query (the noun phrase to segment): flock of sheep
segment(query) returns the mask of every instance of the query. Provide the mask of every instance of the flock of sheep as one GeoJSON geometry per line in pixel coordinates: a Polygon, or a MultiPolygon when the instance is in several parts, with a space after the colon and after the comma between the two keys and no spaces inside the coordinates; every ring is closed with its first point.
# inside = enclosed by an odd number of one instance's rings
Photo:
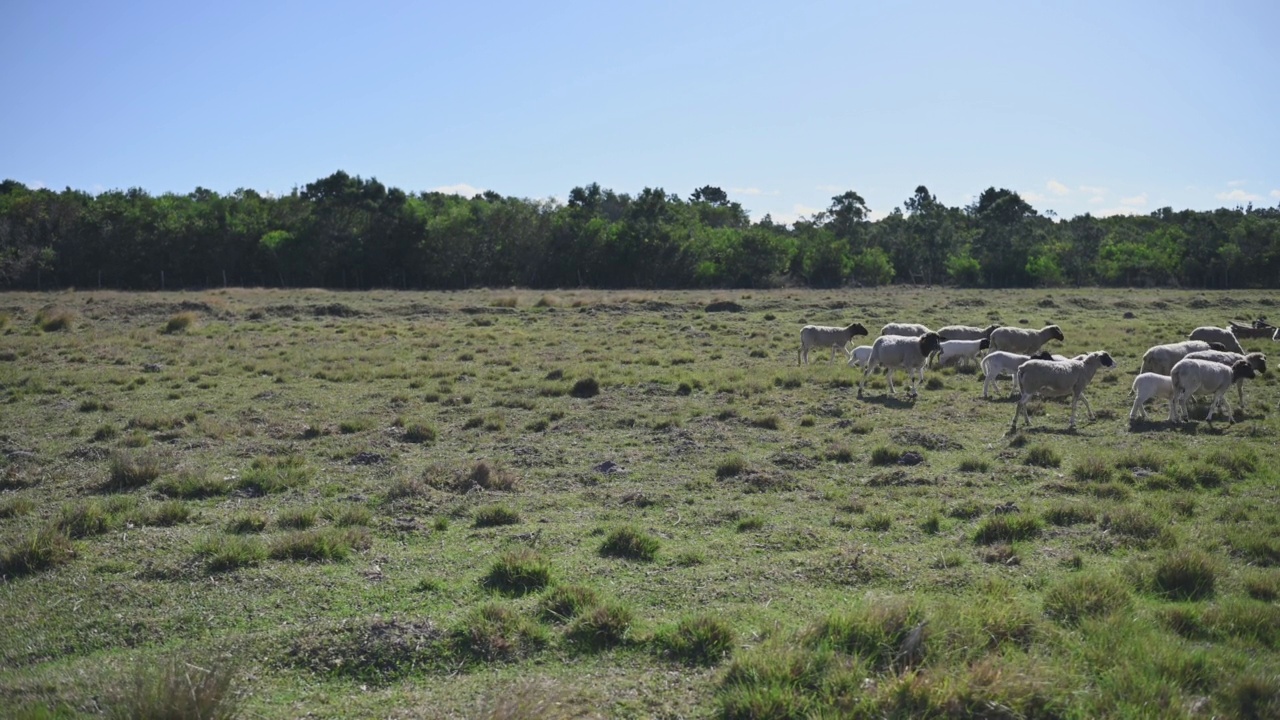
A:
{"type": "MultiPolygon", "coordinates": [[[[1075,428],[1077,404],[1082,400],[1091,419],[1095,416],[1084,392],[1098,370],[1116,366],[1108,352],[1096,351],[1070,358],[1042,350],[1049,340],[1066,341],[1062,330],[1054,324],[1037,330],[992,325],[988,327],[946,326],[935,332],[921,324],[891,323],[884,326],[874,344],[847,349],[853,337],[869,335],[867,329],[857,322],[845,327],[807,325],[802,329],[798,363],[807,364],[810,349],[830,347],[832,363],[838,348],[844,353],[849,365],[864,368],[857,395],[861,399],[867,378],[876,368],[884,367],[890,393],[894,393],[893,370],[902,368],[910,381],[909,396],[915,397],[927,363],[948,364],[978,362],[984,375],[983,398],[1001,375],[1012,375],[1017,402],[1011,432],[1016,431],[1020,415],[1030,425],[1027,403],[1034,397],[1072,397],[1069,427],[1075,428]],[[978,361],[981,351],[990,351],[978,361]]],[[[1232,411],[1224,395],[1235,384],[1243,408],[1243,381],[1266,372],[1266,356],[1260,352],[1244,353],[1239,337],[1280,339],[1280,330],[1260,322],[1251,328],[1233,323],[1228,328],[1202,327],[1194,330],[1186,341],[1152,347],[1144,354],[1141,369],[1131,388],[1135,398],[1129,420],[1146,419],[1145,403],[1158,397],[1170,400],[1169,422],[1189,419],[1188,404],[1193,395],[1213,395],[1206,421],[1219,409],[1232,421],[1232,411]]]]}

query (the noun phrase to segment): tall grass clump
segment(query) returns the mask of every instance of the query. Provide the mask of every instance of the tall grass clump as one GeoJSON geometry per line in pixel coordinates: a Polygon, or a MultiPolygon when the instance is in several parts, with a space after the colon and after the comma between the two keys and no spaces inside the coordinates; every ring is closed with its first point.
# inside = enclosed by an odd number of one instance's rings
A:
{"type": "Polygon", "coordinates": [[[276,520],[277,526],[284,529],[305,530],[314,526],[318,518],[318,511],[315,507],[286,508],[278,514],[276,520]]]}
{"type": "Polygon", "coordinates": [[[184,333],[195,326],[197,319],[196,313],[188,311],[176,314],[169,318],[163,330],[164,334],[173,334],[184,333]]]}
{"type": "Polygon", "coordinates": [[[814,650],[780,646],[762,648],[732,661],[722,679],[717,694],[720,716],[725,720],[751,720],[763,718],[807,718],[817,716],[820,707],[815,696],[824,686],[831,668],[837,661],[833,652],[828,649],[814,650]]]}
{"type": "Polygon", "coordinates": [[[689,665],[710,666],[717,664],[731,655],[736,641],[736,634],[731,625],[722,618],[710,615],[698,615],[680,619],[675,625],[662,628],[653,637],[653,647],[664,658],[689,665]]]}
{"type": "Polygon", "coordinates": [[[624,526],[615,529],[609,533],[599,550],[600,554],[604,556],[645,561],[652,561],[656,556],[660,546],[658,539],[633,526],[624,526]]]}
{"type": "Polygon", "coordinates": [[[169,500],[161,502],[152,503],[142,508],[135,516],[135,522],[140,525],[149,526],[170,527],[186,522],[191,518],[191,510],[186,504],[179,500],[169,500]]]}
{"type": "Polygon", "coordinates": [[[543,619],[553,622],[568,622],[587,610],[599,604],[598,594],[591,588],[580,585],[560,585],[552,588],[541,600],[539,604],[539,613],[543,619]]]}
{"type": "Polygon", "coordinates": [[[496,560],[482,580],[482,584],[485,588],[506,594],[518,596],[538,591],[552,584],[552,565],[543,555],[527,548],[520,548],[506,553],[496,560]]]}
{"type": "Polygon", "coordinates": [[[61,506],[53,524],[55,528],[73,538],[82,538],[105,533],[117,524],[118,518],[106,508],[104,503],[96,499],[92,499],[61,506]]]}
{"type": "Polygon", "coordinates": [[[437,438],[438,434],[436,429],[430,425],[423,422],[412,422],[405,426],[403,438],[408,442],[420,444],[434,442],[437,438]]]}
{"type": "Polygon", "coordinates": [[[624,643],[634,620],[634,614],[629,607],[614,603],[604,603],[592,607],[579,614],[570,624],[565,633],[566,640],[581,648],[594,651],[615,647],[624,643]]]}
{"type": "Polygon", "coordinates": [[[1026,516],[1014,514],[1003,514],[985,518],[979,525],[974,536],[974,541],[979,544],[1010,543],[1038,537],[1041,533],[1042,527],[1039,519],[1032,516],[1026,516]]]}
{"type": "Polygon", "coordinates": [[[235,514],[228,522],[226,526],[226,532],[234,534],[249,534],[262,532],[266,527],[268,521],[266,516],[260,512],[247,511],[235,514]]]}
{"type": "Polygon", "coordinates": [[[13,496],[0,501],[0,519],[4,519],[18,517],[28,514],[35,509],[35,502],[26,496],[13,496]]]}
{"type": "Polygon", "coordinates": [[[978,473],[984,473],[989,471],[991,467],[990,462],[984,458],[976,456],[969,456],[961,460],[958,466],[959,472],[978,473]]]}
{"type": "Polygon", "coordinates": [[[204,559],[209,572],[225,572],[256,565],[266,559],[268,553],[265,546],[259,539],[236,536],[217,535],[207,538],[197,545],[196,553],[204,559]]]}
{"type": "Polygon", "coordinates": [[[305,484],[309,478],[309,472],[302,456],[293,454],[277,457],[263,456],[254,459],[249,468],[244,471],[236,484],[238,489],[247,490],[259,494],[268,494],[280,492],[305,484]]]}
{"type": "Polygon", "coordinates": [[[454,647],[463,655],[475,660],[487,662],[515,660],[529,655],[544,646],[548,639],[546,630],[510,607],[491,603],[477,608],[470,612],[451,634],[454,647]]]}
{"type": "Polygon", "coordinates": [[[521,520],[518,512],[503,505],[492,505],[477,509],[474,516],[474,526],[478,528],[517,524],[521,520]]]}
{"type": "Polygon", "coordinates": [[[1206,458],[1206,462],[1211,466],[1223,469],[1235,480],[1240,480],[1253,473],[1258,469],[1260,461],[1255,449],[1247,447],[1230,447],[1213,450],[1206,458]]]}
{"type": "Polygon", "coordinates": [[[162,481],[155,486],[155,490],[166,496],[184,499],[201,499],[225,495],[232,491],[232,483],[227,479],[200,472],[183,471],[171,478],[162,481]]]}
{"type": "Polygon", "coordinates": [[[1047,445],[1036,445],[1028,449],[1022,463],[1026,465],[1047,468],[1055,468],[1060,467],[1062,460],[1060,453],[1052,447],[1047,445]]]}
{"type": "Polygon", "coordinates": [[[898,598],[882,598],[845,612],[830,615],[809,628],[802,637],[807,646],[816,649],[829,649],[860,658],[876,668],[886,669],[895,664],[908,664],[923,658],[925,618],[922,611],[909,600],[898,598]]]}
{"type": "Polygon", "coordinates": [[[1206,554],[1192,550],[1180,550],[1161,559],[1155,564],[1153,582],[1154,590],[1170,599],[1177,600],[1199,600],[1212,597],[1215,591],[1217,572],[1214,562],[1206,554]]]}
{"type": "Polygon", "coordinates": [[[1084,482],[1110,482],[1113,477],[1113,467],[1105,460],[1096,456],[1091,456],[1075,464],[1072,470],[1072,475],[1076,480],[1084,482]]]}
{"type": "Polygon", "coordinates": [[[746,471],[748,467],[746,459],[741,456],[735,454],[724,458],[717,464],[716,471],[716,475],[717,479],[724,479],[740,475],[746,471]]]}
{"type": "Polygon", "coordinates": [[[873,449],[870,458],[870,464],[877,466],[889,465],[898,463],[904,452],[900,447],[885,445],[880,445],[873,449]]]}
{"type": "Polygon", "coordinates": [[[197,718],[201,720],[232,720],[240,715],[240,696],[234,692],[234,668],[216,658],[203,658],[194,662],[183,656],[175,656],[156,663],[138,662],[129,680],[107,692],[107,716],[115,720],[165,720],[181,718],[197,718]]]}
{"type": "Polygon", "coordinates": [[[10,539],[0,550],[0,576],[15,577],[32,574],[67,563],[75,556],[74,547],[67,533],[51,524],[36,531],[10,539]]]}
{"type": "Polygon", "coordinates": [[[35,314],[35,324],[46,332],[70,331],[75,323],[75,314],[69,311],[52,308],[42,308],[35,314]]]}
{"type": "Polygon", "coordinates": [[[1056,526],[1070,526],[1083,523],[1093,522],[1096,516],[1096,511],[1091,505],[1080,503],[1058,503],[1046,510],[1043,515],[1046,522],[1056,526]]]}
{"type": "Polygon", "coordinates": [[[294,531],[272,539],[268,549],[268,556],[273,559],[303,561],[338,561],[346,559],[353,550],[366,548],[370,541],[369,534],[366,528],[347,528],[323,527],[309,530],[294,531]]]}
{"type": "Polygon", "coordinates": [[[1045,613],[1051,618],[1065,625],[1072,626],[1087,618],[1106,616],[1130,604],[1130,594],[1123,582],[1112,575],[1096,574],[1069,575],[1049,587],[1044,594],[1043,599],[1045,613]]]}
{"type": "Polygon", "coordinates": [[[117,451],[111,454],[108,479],[104,484],[104,490],[126,490],[144,486],[158,478],[161,473],[161,465],[158,456],[149,452],[134,453],[126,451],[117,451]]]}
{"type": "Polygon", "coordinates": [[[594,397],[600,393],[600,387],[598,381],[593,377],[589,377],[576,381],[569,393],[573,397],[583,399],[594,397]]]}

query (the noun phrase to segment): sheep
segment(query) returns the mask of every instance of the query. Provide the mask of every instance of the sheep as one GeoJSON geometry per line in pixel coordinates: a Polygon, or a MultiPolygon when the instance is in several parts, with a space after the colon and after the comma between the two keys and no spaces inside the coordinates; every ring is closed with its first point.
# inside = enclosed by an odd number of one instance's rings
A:
{"type": "Polygon", "coordinates": [[[1047,360],[1052,358],[1047,352],[1041,352],[1034,355],[1025,355],[1001,351],[993,351],[984,357],[980,362],[980,366],[984,374],[983,398],[987,398],[989,389],[994,386],[1001,375],[1009,375],[1015,377],[1014,393],[1020,392],[1016,382],[1016,372],[1019,367],[1028,360],[1035,359],[1047,360]]]}
{"type": "Polygon", "coordinates": [[[942,342],[936,357],[938,366],[945,366],[950,363],[957,362],[967,366],[970,361],[977,361],[979,351],[990,348],[990,340],[985,338],[970,340],[955,340],[947,339],[942,342]]]}
{"type": "Polygon", "coordinates": [[[1045,343],[1052,339],[1066,341],[1063,333],[1057,325],[1050,325],[1038,330],[1034,330],[1011,327],[1000,327],[993,331],[990,337],[992,350],[998,350],[1029,355],[1040,350],[1045,343]]]}
{"type": "Polygon", "coordinates": [[[850,354],[847,366],[854,367],[865,366],[870,356],[872,349],[872,345],[863,345],[855,348],[850,354]]]}
{"type": "Polygon", "coordinates": [[[858,397],[862,398],[867,377],[878,366],[885,366],[890,394],[895,392],[891,372],[896,368],[903,368],[911,380],[911,386],[909,394],[913,397],[917,396],[917,379],[912,373],[918,372],[920,381],[923,381],[923,369],[926,358],[933,352],[937,350],[942,341],[938,333],[930,332],[920,337],[902,336],[881,336],[874,342],[870,356],[864,369],[863,376],[858,388],[858,397]]]}
{"type": "Polygon", "coordinates": [[[979,327],[956,325],[943,327],[936,332],[946,340],[968,340],[989,339],[992,332],[1000,326],[993,324],[984,329],[979,327]]]}
{"type": "MultiPolygon", "coordinates": [[[[1148,349],[1143,356],[1140,372],[1145,373],[1149,372],[1166,375],[1170,374],[1173,365],[1190,353],[1215,349],[1209,342],[1195,340],[1154,346],[1148,349]]],[[[1224,347],[1220,343],[1216,343],[1219,347],[1215,348],[1220,350],[1224,347]]]]}
{"type": "Polygon", "coordinates": [[[1143,420],[1147,419],[1144,406],[1148,400],[1162,398],[1172,401],[1174,392],[1172,380],[1169,376],[1153,373],[1142,373],[1135,377],[1131,391],[1136,397],[1129,416],[1130,421],[1134,421],[1140,416],[1143,420]]]}
{"type": "Polygon", "coordinates": [[[1240,360],[1230,367],[1213,361],[1200,359],[1183,359],[1174,365],[1170,374],[1175,394],[1170,404],[1169,422],[1178,422],[1181,418],[1190,419],[1188,405],[1189,398],[1198,392],[1214,394],[1206,420],[1211,422],[1215,408],[1222,407],[1230,422],[1234,423],[1233,414],[1225,396],[1232,384],[1241,379],[1256,377],[1256,373],[1247,360],[1240,360]]]}
{"type": "MultiPolygon", "coordinates": [[[[1237,353],[1209,350],[1191,353],[1186,356],[1187,358],[1207,360],[1230,366],[1241,360],[1246,360],[1258,375],[1265,374],[1267,370],[1265,354],[1257,352],[1250,353],[1242,355],[1237,353]]],[[[1237,388],[1239,406],[1243,409],[1244,405],[1243,396],[1243,380],[1237,380],[1235,384],[1237,388]]]]}
{"type": "Polygon", "coordinates": [[[1035,394],[1050,397],[1072,395],[1071,415],[1068,427],[1074,429],[1077,403],[1083,400],[1091,420],[1094,416],[1090,404],[1082,393],[1100,367],[1114,367],[1115,363],[1107,352],[1097,351],[1086,354],[1083,359],[1073,359],[1059,362],[1050,360],[1029,360],[1018,368],[1016,380],[1021,390],[1010,432],[1016,432],[1019,414],[1025,418],[1026,424],[1031,425],[1026,405],[1035,394]]]}
{"type": "Polygon", "coordinates": [[[932,332],[928,327],[921,324],[907,323],[890,323],[882,327],[881,336],[889,336],[920,337],[932,332]]]}
{"type": "Polygon", "coordinates": [[[839,327],[807,325],[801,330],[801,346],[798,356],[798,364],[808,364],[808,355],[810,348],[831,346],[832,350],[830,362],[834,362],[835,353],[837,348],[844,349],[852,337],[869,335],[866,329],[861,323],[854,323],[846,327],[839,327]]]}
{"type": "Polygon", "coordinates": [[[1192,341],[1215,342],[1222,343],[1226,351],[1244,355],[1245,351],[1234,333],[1228,328],[1222,328],[1210,326],[1198,327],[1190,333],[1188,337],[1192,341]]]}

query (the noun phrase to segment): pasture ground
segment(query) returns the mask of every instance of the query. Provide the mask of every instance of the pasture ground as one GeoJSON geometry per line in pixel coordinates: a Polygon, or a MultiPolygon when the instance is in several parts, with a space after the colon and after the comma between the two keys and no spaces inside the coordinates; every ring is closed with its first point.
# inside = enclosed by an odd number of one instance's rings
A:
{"type": "Polygon", "coordinates": [[[1191,328],[1273,313],[1280,295],[1270,291],[1070,290],[988,292],[897,288],[831,291],[609,292],[478,291],[446,293],[235,290],[156,294],[81,291],[0,295],[0,717],[136,716],[185,703],[247,717],[1179,717],[1280,716],[1280,521],[1276,371],[1249,385],[1236,423],[1168,425],[1163,401],[1151,410],[1153,421],[1129,427],[1129,385],[1147,346],[1182,339],[1191,328]],[[799,327],[858,321],[875,330],[888,321],[1062,326],[1067,338],[1053,352],[1110,351],[1119,368],[1099,372],[1088,393],[1098,417],[1069,433],[1064,402],[1035,403],[1031,428],[1009,437],[1014,404],[1004,395],[984,401],[978,374],[932,370],[917,402],[888,396],[881,376],[856,400],[857,372],[819,350],[797,368],[799,327]]]}

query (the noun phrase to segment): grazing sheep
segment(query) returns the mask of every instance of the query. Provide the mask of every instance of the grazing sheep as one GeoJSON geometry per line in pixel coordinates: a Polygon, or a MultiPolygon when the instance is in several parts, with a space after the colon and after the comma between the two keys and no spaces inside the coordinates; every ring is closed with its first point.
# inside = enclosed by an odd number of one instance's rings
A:
{"type": "Polygon", "coordinates": [[[1169,422],[1177,422],[1181,419],[1190,419],[1188,405],[1190,397],[1197,393],[1214,395],[1206,420],[1211,421],[1215,409],[1222,407],[1230,422],[1234,422],[1233,414],[1225,396],[1232,384],[1241,379],[1257,377],[1253,368],[1246,359],[1238,361],[1230,367],[1216,362],[1200,359],[1182,359],[1174,366],[1171,373],[1174,395],[1170,405],[1169,422]]]}
{"type": "Polygon", "coordinates": [[[881,336],[892,336],[919,337],[932,332],[928,327],[921,324],[907,323],[889,323],[884,326],[881,331],[881,336]]]}
{"type": "Polygon", "coordinates": [[[913,397],[917,395],[917,378],[913,373],[918,372],[920,381],[923,381],[923,368],[927,357],[938,348],[942,341],[938,333],[930,332],[920,337],[900,336],[880,336],[874,343],[858,389],[858,397],[861,398],[867,377],[878,366],[885,366],[890,394],[895,392],[891,372],[896,368],[904,369],[911,380],[911,387],[909,393],[913,397]]]}
{"type": "Polygon", "coordinates": [[[872,349],[871,345],[857,346],[851,353],[847,365],[853,367],[865,366],[869,360],[872,349]]]}
{"type": "Polygon", "coordinates": [[[1245,351],[1234,333],[1228,328],[1222,328],[1210,326],[1195,328],[1188,336],[1190,340],[1208,342],[1206,343],[1218,342],[1223,344],[1225,350],[1243,355],[1245,351]]]}
{"type": "Polygon", "coordinates": [[[1143,420],[1147,419],[1144,406],[1148,400],[1164,398],[1172,401],[1174,391],[1171,377],[1154,373],[1141,373],[1135,379],[1130,393],[1136,396],[1129,418],[1132,422],[1140,416],[1143,420]]]}
{"type": "MultiPolygon", "coordinates": [[[[1257,352],[1250,353],[1242,355],[1237,353],[1210,350],[1206,351],[1200,351],[1188,354],[1185,358],[1207,360],[1228,366],[1232,366],[1237,362],[1241,360],[1248,362],[1258,375],[1265,374],[1267,370],[1265,354],[1257,352]]],[[[1235,381],[1238,392],[1238,398],[1239,406],[1243,409],[1244,405],[1243,396],[1243,379],[1235,381]]]]}
{"type": "Polygon", "coordinates": [[[1026,424],[1031,425],[1026,406],[1030,399],[1037,394],[1047,397],[1073,396],[1069,428],[1074,428],[1077,403],[1083,399],[1090,418],[1094,417],[1090,404],[1083,394],[1085,389],[1100,367],[1113,367],[1115,363],[1107,352],[1098,351],[1089,353],[1082,358],[1063,361],[1029,360],[1018,369],[1016,379],[1021,391],[1010,432],[1016,432],[1017,422],[1020,413],[1025,418],[1026,424]]]}
{"type": "Polygon", "coordinates": [[[979,351],[990,348],[990,340],[985,338],[970,340],[944,340],[941,344],[938,352],[935,356],[937,360],[937,365],[941,367],[956,362],[967,366],[970,361],[977,362],[979,351]]]}
{"type": "Polygon", "coordinates": [[[834,356],[837,348],[843,350],[854,336],[864,336],[869,333],[864,326],[859,323],[854,323],[846,327],[839,327],[808,325],[801,329],[801,346],[798,356],[798,364],[808,364],[808,355],[810,348],[831,346],[832,350],[830,362],[834,362],[834,356]]]}
{"type": "Polygon", "coordinates": [[[1057,325],[1050,325],[1038,330],[1025,329],[1014,327],[999,327],[990,334],[991,349],[1029,355],[1040,350],[1045,343],[1052,339],[1060,341],[1066,341],[1063,333],[1057,325]]]}
{"type": "Polygon", "coordinates": [[[946,340],[968,340],[989,339],[993,331],[1000,327],[993,324],[984,329],[979,327],[956,325],[943,327],[936,332],[946,340]]]}
{"type": "Polygon", "coordinates": [[[980,366],[984,374],[983,398],[987,398],[989,389],[994,387],[999,377],[1003,375],[1014,376],[1014,393],[1020,392],[1016,382],[1016,372],[1021,365],[1029,360],[1034,359],[1048,360],[1053,358],[1046,352],[1042,352],[1031,355],[1025,355],[1001,351],[992,351],[981,360],[980,366]]]}
{"type": "Polygon", "coordinates": [[[1215,348],[1208,342],[1192,340],[1182,342],[1153,346],[1144,353],[1140,372],[1145,373],[1149,372],[1166,375],[1170,374],[1172,367],[1180,360],[1190,353],[1215,349],[1221,350],[1225,348],[1218,343],[1219,347],[1215,348]]]}

